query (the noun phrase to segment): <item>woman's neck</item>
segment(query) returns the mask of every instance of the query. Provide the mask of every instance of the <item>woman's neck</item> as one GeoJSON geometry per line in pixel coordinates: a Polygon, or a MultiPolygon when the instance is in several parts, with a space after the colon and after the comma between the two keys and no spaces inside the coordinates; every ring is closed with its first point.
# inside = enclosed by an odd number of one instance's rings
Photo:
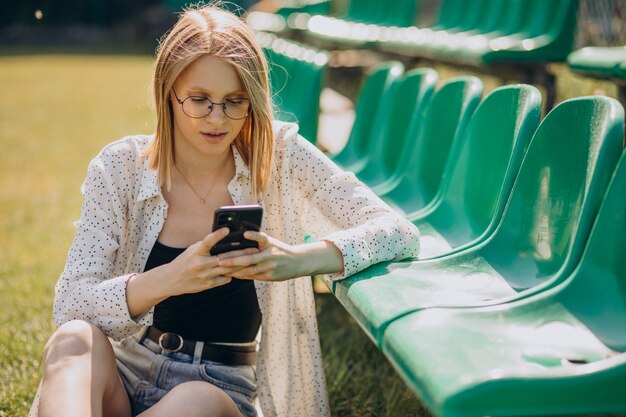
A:
{"type": "Polygon", "coordinates": [[[220,171],[224,171],[228,164],[233,158],[230,146],[227,151],[222,154],[208,156],[195,153],[188,154],[183,151],[177,151],[175,155],[175,164],[178,170],[182,172],[184,176],[190,180],[195,180],[208,177],[213,178],[217,177],[220,171]]]}

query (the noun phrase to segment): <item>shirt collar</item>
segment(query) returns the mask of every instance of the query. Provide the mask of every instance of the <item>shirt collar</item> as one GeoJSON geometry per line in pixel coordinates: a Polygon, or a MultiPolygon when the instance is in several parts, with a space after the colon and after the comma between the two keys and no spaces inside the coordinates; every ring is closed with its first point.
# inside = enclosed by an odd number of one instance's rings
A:
{"type": "Polygon", "coordinates": [[[231,148],[234,158],[235,164],[235,178],[240,177],[250,178],[250,171],[248,166],[243,159],[236,146],[233,144],[231,148]]]}
{"type": "MultiPolygon", "coordinates": [[[[143,168],[142,177],[140,183],[140,187],[137,199],[138,201],[142,201],[161,195],[161,190],[158,184],[157,175],[157,170],[150,168],[150,159],[147,157],[143,157],[143,168]]],[[[249,168],[243,159],[237,148],[233,144],[231,147],[235,163],[235,179],[242,177],[249,178],[250,176],[250,172],[249,168]]]]}
{"type": "Polygon", "coordinates": [[[147,200],[153,197],[161,195],[161,191],[158,184],[157,175],[157,170],[150,168],[150,158],[146,156],[143,159],[143,169],[137,201],[142,201],[147,200]]]}

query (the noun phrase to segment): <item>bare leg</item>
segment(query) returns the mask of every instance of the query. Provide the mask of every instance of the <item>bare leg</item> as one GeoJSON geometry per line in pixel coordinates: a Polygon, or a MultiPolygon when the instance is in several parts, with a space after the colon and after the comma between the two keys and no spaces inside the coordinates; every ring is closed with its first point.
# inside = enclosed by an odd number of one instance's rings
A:
{"type": "Polygon", "coordinates": [[[162,399],[149,409],[139,415],[139,417],[167,417],[171,416],[186,417],[242,417],[234,401],[225,393],[220,389],[206,382],[200,381],[193,381],[180,384],[167,393],[162,399]]]}
{"type": "Polygon", "coordinates": [[[85,321],[75,320],[64,324],[52,335],[45,348],[43,358],[43,381],[39,411],[39,417],[61,416],[68,417],[82,417],[86,416],[101,417],[116,416],[131,417],[129,400],[118,373],[112,347],[104,333],[95,326],[85,321]]]}

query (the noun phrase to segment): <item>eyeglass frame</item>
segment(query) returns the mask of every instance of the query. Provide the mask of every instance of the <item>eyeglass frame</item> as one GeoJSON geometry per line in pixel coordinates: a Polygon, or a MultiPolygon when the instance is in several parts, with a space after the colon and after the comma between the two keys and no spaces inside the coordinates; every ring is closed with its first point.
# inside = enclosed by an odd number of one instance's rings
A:
{"type": "Polygon", "coordinates": [[[211,114],[216,105],[222,105],[222,113],[228,118],[232,120],[242,120],[248,117],[252,109],[250,99],[242,97],[237,100],[244,100],[248,101],[249,105],[247,110],[246,115],[240,118],[232,118],[226,113],[226,109],[227,101],[221,102],[214,102],[207,97],[201,96],[189,96],[181,100],[177,95],[176,90],[172,89],[176,99],[181,106],[183,113],[188,117],[196,119],[200,119],[206,117],[211,114]],[[186,113],[184,109],[184,102],[189,99],[194,97],[206,99],[211,103],[208,111],[205,115],[201,116],[192,116],[186,113]]]}

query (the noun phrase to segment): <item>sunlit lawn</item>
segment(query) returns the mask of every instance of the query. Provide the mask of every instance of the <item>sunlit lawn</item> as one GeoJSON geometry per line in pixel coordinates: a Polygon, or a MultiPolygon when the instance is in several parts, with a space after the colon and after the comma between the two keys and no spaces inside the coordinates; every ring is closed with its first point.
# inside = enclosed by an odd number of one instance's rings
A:
{"type": "MultiPolygon", "coordinates": [[[[61,271],[74,231],[72,223],[78,217],[81,200],[79,189],[89,161],[105,144],[128,134],[153,132],[154,119],[149,101],[149,89],[152,61],[148,56],[0,56],[0,390],[0,417],[26,415],[41,375],[40,358],[45,342],[55,328],[51,318],[54,285],[61,271]]],[[[380,353],[330,295],[319,295],[318,302],[321,335],[333,414],[337,416],[408,416],[421,415],[419,404],[380,353]]]]}

